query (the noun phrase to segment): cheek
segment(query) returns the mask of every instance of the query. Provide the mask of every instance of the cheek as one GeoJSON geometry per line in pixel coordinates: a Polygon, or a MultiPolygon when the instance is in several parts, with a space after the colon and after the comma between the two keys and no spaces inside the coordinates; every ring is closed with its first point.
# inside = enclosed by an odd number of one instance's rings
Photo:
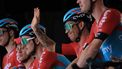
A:
{"type": "Polygon", "coordinates": [[[75,32],[74,35],[75,40],[78,36],[78,32],[75,32]]]}
{"type": "Polygon", "coordinates": [[[34,45],[32,43],[30,46],[29,44],[26,48],[27,52],[25,52],[29,55],[34,49],[34,45]]]}
{"type": "Polygon", "coordinates": [[[90,0],[88,0],[87,5],[86,3],[87,7],[88,8],[89,8],[91,4],[90,0]]]}
{"type": "Polygon", "coordinates": [[[9,39],[8,40],[8,36],[0,36],[0,45],[4,45],[3,46],[7,43],[9,39]]]}
{"type": "Polygon", "coordinates": [[[89,7],[90,3],[90,0],[85,0],[82,2],[84,9],[85,7],[85,9],[89,7]]]}

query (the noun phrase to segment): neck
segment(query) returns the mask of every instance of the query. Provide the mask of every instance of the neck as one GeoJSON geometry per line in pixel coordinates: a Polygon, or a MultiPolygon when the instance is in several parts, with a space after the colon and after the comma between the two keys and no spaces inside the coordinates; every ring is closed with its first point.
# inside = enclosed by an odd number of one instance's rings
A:
{"type": "Polygon", "coordinates": [[[23,63],[25,65],[26,69],[28,69],[31,64],[33,63],[34,59],[34,57],[32,55],[31,57],[28,61],[23,63]]]}
{"type": "Polygon", "coordinates": [[[122,22],[122,12],[121,14],[121,24],[122,22]]]}
{"type": "Polygon", "coordinates": [[[86,40],[88,38],[89,34],[88,30],[85,28],[84,29],[82,35],[81,34],[79,45],[82,46],[86,40]]]}
{"type": "Polygon", "coordinates": [[[104,11],[107,9],[104,5],[103,2],[103,0],[97,0],[94,6],[93,13],[92,14],[98,24],[98,22],[99,20],[104,11]]]}
{"type": "Polygon", "coordinates": [[[6,49],[9,54],[16,46],[16,44],[12,41],[15,41],[11,39],[8,44],[9,45],[5,46],[6,49]]]}
{"type": "Polygon", "coordinates": [[[37,46],[36,51],[35,57],[38,59],[40,59],[40,57],[43,51],[43,48],[41,46],[37,46]]]}

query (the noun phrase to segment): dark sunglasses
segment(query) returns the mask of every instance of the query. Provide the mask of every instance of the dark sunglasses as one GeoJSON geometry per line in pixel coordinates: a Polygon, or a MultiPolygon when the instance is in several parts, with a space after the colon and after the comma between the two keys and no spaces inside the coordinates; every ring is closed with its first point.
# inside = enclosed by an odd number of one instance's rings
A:
{"type": "Polygon", "coordinates": [[[0,35],[2,35],[6,32],[8,31],[6,30],[0,30],[0,35]]]}

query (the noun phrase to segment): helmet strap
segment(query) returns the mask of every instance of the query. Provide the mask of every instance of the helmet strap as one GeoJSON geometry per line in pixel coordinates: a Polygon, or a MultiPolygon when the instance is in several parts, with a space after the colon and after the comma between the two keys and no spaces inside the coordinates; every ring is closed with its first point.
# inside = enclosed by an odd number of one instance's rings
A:
{"type": "Polygon", "coordinates": [[[83,29],[84,31],[85,25],[84,26],[82,29],[80,29],[79,24],[76,24],[77,27],[79,32],[78,35],[78,36],[75,41],[78,42],[80,41],[80,37],[82,33],[83,29]]]}

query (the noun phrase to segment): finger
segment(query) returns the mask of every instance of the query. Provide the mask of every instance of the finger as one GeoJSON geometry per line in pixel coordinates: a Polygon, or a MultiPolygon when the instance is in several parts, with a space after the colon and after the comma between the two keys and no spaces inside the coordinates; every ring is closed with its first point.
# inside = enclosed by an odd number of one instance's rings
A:
{"type": "Polygon", "coordinates": [[[38,10],[36,8],[34,11],[34,16],[37,17],[40,15],[38,10]]]}

